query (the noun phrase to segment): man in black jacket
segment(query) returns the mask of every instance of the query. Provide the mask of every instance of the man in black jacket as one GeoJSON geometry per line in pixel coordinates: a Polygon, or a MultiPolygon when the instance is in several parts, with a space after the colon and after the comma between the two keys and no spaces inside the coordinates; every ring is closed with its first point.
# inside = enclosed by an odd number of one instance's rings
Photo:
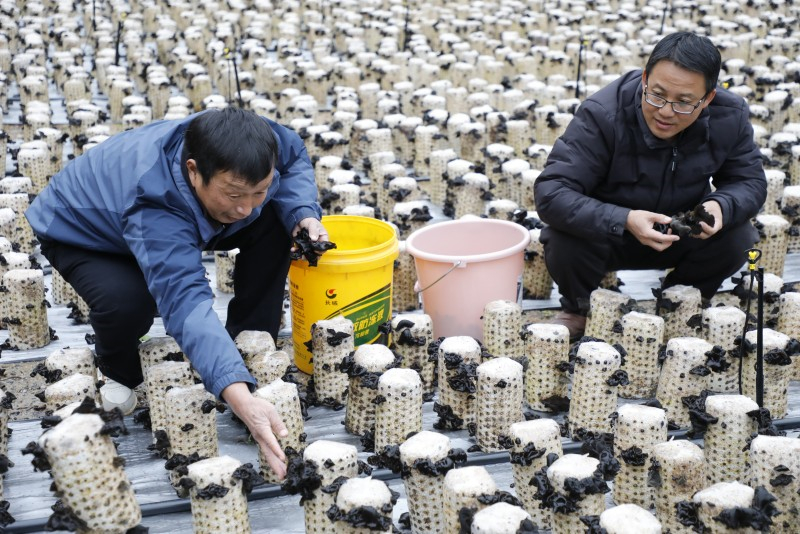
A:
{"type": "Polygon", "coordinates": [[[766,181],[744,99],[716,86],[721,64],[720,53],[709,39],[685,31],[667,35],[655,46],[644,70],[628,72],[582,103],[563,136],[558,139],[534,188],[538,215],[548,225],[542,232],[546,264],[561,293],[562,312],[554,320],[569,327],[572,339],[583,334],[590,295],[607,272],[623,269],[674,269],[664,278],[664,287],[682,284],[699,288],[704,298],[711,298],[725,279],[739,270],[746,260],[746,251],[759,237],[749,220],[757,214],[766,197],[766,181]],[[687,235],[680,236],[669,226],[674,215],[691,211],[699,205],[710,215],[687,235]]]}

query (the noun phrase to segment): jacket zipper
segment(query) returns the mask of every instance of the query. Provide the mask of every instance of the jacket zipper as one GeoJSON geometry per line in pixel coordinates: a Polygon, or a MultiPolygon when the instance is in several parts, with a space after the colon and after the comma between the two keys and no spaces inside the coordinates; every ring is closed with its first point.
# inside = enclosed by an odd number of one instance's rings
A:
{"type": "Polygon", "coordinates": [[[672,149],[672,153],[671,170],[674,178],[674,176],[676,171],[678,151],[677,146],[673,146],[672,149]]]}

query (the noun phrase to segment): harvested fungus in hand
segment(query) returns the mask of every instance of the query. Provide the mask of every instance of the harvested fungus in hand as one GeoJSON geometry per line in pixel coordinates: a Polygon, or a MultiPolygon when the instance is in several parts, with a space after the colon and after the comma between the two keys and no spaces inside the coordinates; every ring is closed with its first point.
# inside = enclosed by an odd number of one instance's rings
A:
{"type": "Polygon", "coordinates": [[[308,261],[309,266],[317,266],[320,255],[328,250],[336,248],[336,244],[329,241],[311,241],[307,228],[302,228],[293,238],[293,243],[295,250],[290,253],[291,260],[298,260],[303,258],[308,261]]]}

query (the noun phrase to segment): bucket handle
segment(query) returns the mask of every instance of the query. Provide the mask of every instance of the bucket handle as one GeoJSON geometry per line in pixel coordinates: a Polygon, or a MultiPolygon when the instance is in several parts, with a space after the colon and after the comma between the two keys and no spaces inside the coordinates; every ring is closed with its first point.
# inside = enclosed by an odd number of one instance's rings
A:
{"type": "Polygon", "coordinates": [[[457,260],[449,270],[448,270],[438,278],[426,287],[419,289],[414,288],[416,293],[421,293],[426,290],[431,288],[449,274],[455,269],[462,265],[462,260],[457,260]]]}

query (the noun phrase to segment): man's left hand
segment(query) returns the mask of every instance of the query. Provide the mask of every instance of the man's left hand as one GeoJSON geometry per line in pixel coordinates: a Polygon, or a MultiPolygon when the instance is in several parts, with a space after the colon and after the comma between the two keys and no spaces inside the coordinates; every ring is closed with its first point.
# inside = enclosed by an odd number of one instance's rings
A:
{"type": "Polygon", "coordinates": [[[708,213],[714,216],[714,223],[713,227],[706,224],[707,223],[701,222],[700,224],[702,231],[700,234],[693,235],[692,237],[703,239],[709,238],[716,234],[722,228],[723,224],[722,220],[723,218],[721,207],[717,201],[713,200],[710,200],[703,203],[704,207],[708,213]]]}
{"type": "MultiPolygon", "coordinates": [[[[292,237],[296,236],[301,229],[306,229],[309,235],[309,239],[313,242],[325,242],[329,241],[329,237],[327,231],[321,222],[317,219],[312,217],[302,219],[292,230],[292,237]]],[[[293,245],[291,251],[295,252],[297,247],[293,245]]],[[[324,252],[320,252],[317,254],[321,254],[324,252]]]]}

